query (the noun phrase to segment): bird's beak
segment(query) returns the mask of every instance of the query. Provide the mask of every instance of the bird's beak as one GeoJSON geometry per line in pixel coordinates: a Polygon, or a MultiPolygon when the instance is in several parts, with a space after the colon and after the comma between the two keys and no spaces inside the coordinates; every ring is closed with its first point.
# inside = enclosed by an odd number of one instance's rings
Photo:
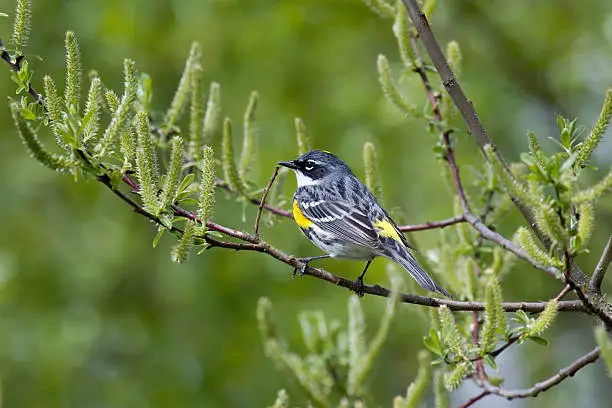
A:
{"type": "Polygon", "coordinates": [[[282,162],[282,161],[277,163],[278,165],[292,169],[296,169],[297,167],[293,161],[286,162],[282,162]]]}

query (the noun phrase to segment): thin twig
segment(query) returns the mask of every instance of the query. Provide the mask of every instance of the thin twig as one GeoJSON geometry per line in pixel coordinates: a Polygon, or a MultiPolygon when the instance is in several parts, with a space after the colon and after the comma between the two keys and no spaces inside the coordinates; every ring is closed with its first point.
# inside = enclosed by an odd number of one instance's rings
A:
{"type": "Polygon", "coordinates": [[[488,144],[493,144],[482,124],[472,104],[467,98],[462,88],[450,67],[434,35],[424,14],[415,0],[402,0],[425,48],[430,56],[431,60],[440,76],[442,83],[465,120],[470,134],[474,137],[481,148],[488,144]]]}
{"type": "Polygon", "coordinates": [[[485,390],[480,393],[466,402],[466,403],[458,407],[459,408],[467,408],[471,406],[475,403],[477,402],[488,395],[490,395],[490,391],[485,390]]]}
{"type": "MultiPolygon", "coordinates": [[[[479,314],[476,310],[473,313],[473,324],[472,331],[473,343],[476,348],[479,348],[480,345],[479,340],[479,314]]],[[[487,381],[482,357],[478,357],[476,361],[477,368],[476,373],[480,381],[487,381]]]]}
{"type": "Polygon", "coordinates": [[[569,284],[567,284],[562,290],[554,299],[554,300],[558,302],[559,301],[568,293],[572,286],[569,284]]]}
{"type": "Polygon", "coordinates": [[[600,259],[594,271],[590,281],[589,286],[590,290],[600,294],[601,292],[601,286],[606,272],[612,260],[612,235],[610,235],[603,251],[600,259]]]}
{"type": "Polygon", "coordinates": [[[279,166],[275,166],[274,172],[273,173],[263,193],[260,204],[258,206],[258,211],[255,219],[254,230],[254,235],[258,236],[258,232],[261,216],[266,199],[270,189],[279,172],[279,166]]]}
{"type": "Polygon", "coordinates": [[[536,397],[541,393],[557,385],[566,379],[574,375],[584,367],[596,361],[600,356],[600,350],[598,346],[595,349],[578,359],[568,366],[563,368],[556,374],[541,382],[535,384],[533,387],[524,389],[512,390],[507,390],[500,387],[494,387],[487,384],[483,384],[483,388],[491,394],[495,394],[510,400],[520,398],[525,398],[536,397]]]}
{"type": "MultiPolygon", "coordinates": [[[[520,335],[516,335],[511,337],[504,343],[504,344],[493,351],[488,353],[487,354],[494,358],[498,356],[504,351],[520,339],[520,335]]],[[[475,362],[482,359],[482,356],[478,356],[476,357],[470,358],[469,361],[474,362],[475,362]]]]}
{"type": "Polygon", "coordinates": [[[500,234],[492,230],[484,224],[483,224],[479,218],[470,213],[465,213],[464,215],[468,223],[474,228],[485,238],[495,243],[504,249],[510,252],[534,266],[534,267],[547,273],[552,276],[557,277],[561,272],[553,266],[541,264],[534,260],[522,249],[513,242],[505,238],[500,234]]]}
{"type": "Polygon", "coordinates": [[[422,224],[408,225],[398,226],[399,230],[403,232],[410,232],[426,230],[433,229],[439,229],[443,228],[460,223],[466,222],[465,217],[462,215],[454,217],[443,220],[437,221],[426,222],[422,224]]]}

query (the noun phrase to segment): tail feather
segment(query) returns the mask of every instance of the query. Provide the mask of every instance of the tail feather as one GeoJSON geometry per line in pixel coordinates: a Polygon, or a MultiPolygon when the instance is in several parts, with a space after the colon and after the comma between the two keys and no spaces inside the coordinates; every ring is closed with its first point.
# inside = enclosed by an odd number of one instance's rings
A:
{"type": "Polygon", "coordinates": [[[405,248],[404,249],[389,255],[388,257],[392,260],[400,264],[416,281],[421,287],[430,291],[438,292],[447,297],[451,298],[450,294],[433,280],[433,279],[418,263],[412,254],[405,248]]]}

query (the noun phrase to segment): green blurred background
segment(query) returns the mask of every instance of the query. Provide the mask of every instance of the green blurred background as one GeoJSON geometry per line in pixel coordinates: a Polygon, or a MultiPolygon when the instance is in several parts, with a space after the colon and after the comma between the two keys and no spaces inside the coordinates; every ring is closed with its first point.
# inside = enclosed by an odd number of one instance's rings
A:
{"type": "MultiPolygon", "coordinates": [[[[78,182],[43,168],[30,158],[18,139],[7,109],[0,109],[0,215],[0,368],[4,407],[261,407],[272,403],[279,388],[287,388],[295,404],[306,405],[294,383],[264,356],[255,319],[256,299],[265,295],[275,304],[280,325],[294,347],[302,347],[296,317],[301,310],[319,309],[345,322],[348,291],[310,278],[291,279],[291,269],[262,254],[212,250],[179,266],[170,263],[169,250],[172,240],[166,236],[155,250],[151,245],[156,229],[95,182],[78,182]]],[[[383,97],[377,82],[376,57],[381,52],[397,63],[399,59],[389,21],[378,18],[358,0],[173,0],[33,0],[33,20],[29,54],[42,56],[42,62],[30,57],[38,89],[44,72],[53,75],[62,84],[64,30],[75,30],[82,49],[84,73],[96,68],[107,86],[121,89],[122,58],[130,57],[154,79],[154,106],[162,114],[171,99],[193,39],[202,44],[205,79],[222,83],[223,112],[239,123],[251,89],[260,91],[260,140],[256,178],[263,186],[276,161],[292,159],[297,153],[292,118],[303,118],[317,146],[337,153],[362,176],[362,143],[374,141],[380,155],[387,206],[400,223],[418,223],[452,216],[451,194],[431,151],[435,142],[422,121],[401,118],[383,97]]],[[[526,129],[535,129],[544,145],[554,148],[545,138],[556,135],[556,113],[578,118],[588,130],[598,114],[605,89],[612,85],[612,5],[607,1],[476,1],[441,2],[432,22],[440,41],[459,40],[464,58],[461,80],[495,141],[512,161],[526,148],[526,129]]],[[[550,348],[527,344],[502,355],[501,374],[508,376],[508,387],[524,387],[548,376],[592,347],[592,319],[564,314],[554,326],[550,348]]],[[[416,355],[427,327],[414,305],[402,305],[369,382],[372,406],[388,406],[416,374],[416,355]]],[[[612,393],[600,363],[583,369],[578,376],[533,400],[512,402],[512,407],[608,407],[612,393]]],[[[559,283],[519,262],[503,283],[505,299],[533,301],[550,298],[560,290],[559,283]]],[[[263,237],[287,252],[303,256],[319,254],[288,219],[262,229],[263,237]]],[[[247,207],[245,223],[241,220],[242,206],[220,191],[215,220],[232,227],[250,230],[256,209],[247,207]]],[[[606,198],[598,208],[599,219],[591,254],[579,260],[585,270],[592,270],[612,224],[612,199],[606,198]]],[[[467,179],[481,165],[478,153],[458,119],[458,159],[467,179]]],[[[381,298],[365,297],[362,301],[373,331],[385,302],[381,298]]],[[[361,263],[325,261],[320,264],[352,279],[360,272],[361,263]]],[[[423,232],[411,236],[423,251],[437,246],[438,232],[423,232]]],[[[598,151],[598,167],[605,170],[612,162],[610,132],[598,151]]],[[[415,102],[424,100],[420,83],[410,77],[402,84],[415,102]]],[[[367,281],[386,283],[385,260],[374,263],[367,281]]],[[[0,95],[14,95],[14,86],[5,65],[0,95]]],[[[453,407],[477,392],[471,386],[453,394],[453,407]]],[[[521,219],[514,212],[501,229],[510,236],[521,219]]],[[[0,36],[6,41],[10,35],[12,18],[0,19],[0,36]]],[[[488,407],[509,405],[495,396],[475,406],[488,407]]],[[[0,0],[0,11],[12,14],[14,1],[0,0]]],[[[296,183],[290,178],[286,193],[291,194],[296,183]]]]}

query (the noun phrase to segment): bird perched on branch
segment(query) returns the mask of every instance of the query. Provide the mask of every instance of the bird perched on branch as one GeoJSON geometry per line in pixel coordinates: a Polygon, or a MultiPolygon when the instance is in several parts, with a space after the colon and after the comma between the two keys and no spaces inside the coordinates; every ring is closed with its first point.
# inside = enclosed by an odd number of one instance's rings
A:
{"type": "Polygon", "coordinates": [[[331,153],[319,150],[313,150],[292,161],[277,163],[293,170],[296,174],[298,186],[293,198],[293,218],[306,236],[327,254],[300,259],[305,263],[300,273],[304,273],[310,261],[329,257],[345,259],[363,260],[367,262],[363,271],[356,281],[358,294],[362,294],[363,278],[373,259],[378,256],[387,258],[399,264],[425,289],[438,292],[450,298],[449,293],[436,283],[417,262],[409,249],[413,249],[386,211],[382,208],[368,188],[358,179],[344,162],[331,153]]]}

